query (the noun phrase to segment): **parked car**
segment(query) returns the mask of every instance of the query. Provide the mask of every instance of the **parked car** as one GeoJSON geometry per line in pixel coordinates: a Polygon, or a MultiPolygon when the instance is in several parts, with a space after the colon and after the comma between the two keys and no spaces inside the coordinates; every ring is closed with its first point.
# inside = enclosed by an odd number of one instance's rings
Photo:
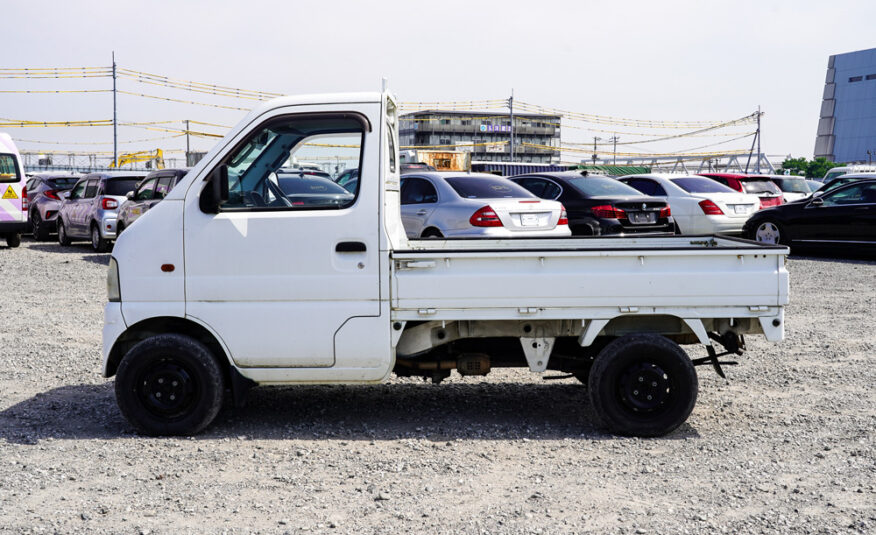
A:
{"type": "Polygon", "coordinates": [[[644,195],[636,189],[607,176],[587,175],[577,172],[554,172],[517,176],[509,178],[540,198],[560,201],[567,211],[570,229],[573,235],[607,235],[664,232],[674,233],[675,227],[668,202],[664,199],[644,195]]]}
{"type": "Polygon", "coordinates": [[[50,234],[56,231],[56,220],[58,212],[63,201],[64,192],[69,191],[79,179],[81,175],[69,174],[40,174],[30,176],[27,182],[27,188],[29,201],[28,222],[30,231],[34,240],[41,241],[48,239],[50,234]]]}
{"type": "Polygon", "coordinates": [[[774,206],[778,206],[784,202],[782,192],[779,187],[766,177],[740,174],[716,173],[700,173],[699,176],[704,176],[717,181],[722,184],[738,192],[751,194],[759,196],[761,209],[774,206]]]}
{"type": "Polygon", "coordinates": [[[120,234],[137,219],[162,200],[188,171],[188,169],[167,169],[149,173],[137,186],[135,190],[128,193],[118,212],[118,218],[116,234],[120,234]]]}
{"type": "Polygon", "coordinates": [[[90,173],[79,180],[71,190],[67,199],[62,203],[57,218],[58,241],[62,245],[68,245],[74,240],[90,240],[95,252],[105,252],[116,236],[119,206],[127,199],[127,194],[135,189],[137,185],[144,177],[142,173],[122,172],[106,173],[90,173]]]}
{"type": "Polygon", "coordinates": [[[745,221],[759,209],[759,198],[754,195],[737,192],[709,178],[689,175],[655,174],[621,176],[620,181],[647,195],[666,198],[670,206],[677,232],[685,234],[729,234],[740,235],[745,221]]]}
{"type": "Polygon", "coordinates": [[[828,170],[825,175],[821,180],[824,184],[840,176],[848,174],[861,174],[866,173],[876,177],[873,173],[876,173],[876,166],[867,164],[868,165],[860,164],[859,165],[843,166],[834,167],[828,170]]]}
{"type": "Polygon", "coordinates": [[[26,177],[19,152],[11,137],[5,133],[0,133],[0,237],[5,238],[8,247],[12,248],[20,246],[21,234],[26,228],[28,208],[28,196],[26,182],[26,177]]]}
{"type": "Polygon", "coordinates": [[[840,186],[853,182],[863,180],[876,179],[876,173],[856,173],[850,174],[845,174],[825,182],[812,194],[815,196],[819,196],[840,186]]]}
{"type": "Polygon", "coordinates": [[[277,184],[292,206],[323,207],[329,206],[334,207],[348,205],[354,198],[355,194],[326,177],[311,173],[286,173],[281,171],[277,173],[277,184]]]}
{"type": "Polygon", "coordinates": [[[801,200],[759,212],[750,218],[744,229],[745,236],[761,243],[789,245],[793,248],[845,249],[860,252],[876,253],[876,177],[868,180],[860,180],[840,186],[819,196],[801,200]]]}
{"type": "Polygon", "coordinates": [[[411,172],[420,171],[436,171],[436,168],[433,166],[425,163],[419,162],[401,162],[400,165],[400,174],[406,174],[411,172]]]}
{"type": "Polygon", "coordinates": [[[571,236],[564,207],[559,202],[540,199],[522,187],[507,179],[488,174],[449,172],[425,172],[402,176],[400,189],[401,217],[408,238],[475,237],[510,237],[571,236]]]}
{"type": "Polygon", "coordinates": [[[805,198],[811,195],[813,191],[810,187],[807,180],[803,177],[786,175],[763,175],[763,177],[768,179],[776,185],[782,192],[785,202],[791,202],[805,198]]]}
{"type": "Polygon", "coordinates": [[[351,192],[355,192],[358,182],[359,172],[358,168],[344,170],[335,180],[336,183],[351,192]]]}

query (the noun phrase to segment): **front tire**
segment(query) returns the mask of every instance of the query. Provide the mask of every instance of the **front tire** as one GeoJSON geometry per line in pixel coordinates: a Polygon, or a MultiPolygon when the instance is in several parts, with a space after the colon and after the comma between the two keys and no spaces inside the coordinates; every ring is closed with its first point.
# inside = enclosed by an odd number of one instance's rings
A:
{"type": "Polygon", "coordinates": [[[108,249],[109,241],[101,236],[100,231],[97,225],[93,224],[91,228],[91,242],[93,250],[98,253],[105,253],[108,249]]]}
{"type": "Polygon", "coordinates": [[[757,242],[775,245],[787,245],[787,238],[783,227],[778,223],[772,220],[767,219],[759,222],[752,232],[752,239],[757,242]]]}
{"type": "Polygon", "coordinates": [[[67,236],[66,228],[62,220],[59,215],[57,221],[58,241],[61,246],[68,246],[72,243],[68,235],[67,236]]]}
{"type": "Polygon", "coordinates": [[[35,241],[46,241],[49,237],[49,229],[45,221],[43,221],[38,210],[33,210],[32,213],[31,218],[32,236],[35,241]]]}
{"type": "Polygon", "coordinates": [[[206,428],[216,417],[221,407],[224,393],[223,375],[217,360],[206,346],[187,336],[175,334],[162,334],[145,339],[133,347],[123,358],[118,368],[115,383],[115,391],[118,405],[124,417],[142,434],[153,436],[180,435],[194,435],[206,428]]]}
{"type": "Polygon", "coordinates": [[[21,237],[20,233],[12,233],[6,235],[6,242],[8,247],[13,248],[19,247],[21,242],[21,237]]]}
{"type": "Polygon", "coordinates": [[[598,417],[611,432],[623,435],[646,437],[662,436],[674,430],[686,420],[692,411],[697,398],[698,382],[693,363],[680,346],[664,337],[652,334],[635,334],[621,337],[608,344],[595,359],[589,379],[589,393],[591,402],[598,417]]]}

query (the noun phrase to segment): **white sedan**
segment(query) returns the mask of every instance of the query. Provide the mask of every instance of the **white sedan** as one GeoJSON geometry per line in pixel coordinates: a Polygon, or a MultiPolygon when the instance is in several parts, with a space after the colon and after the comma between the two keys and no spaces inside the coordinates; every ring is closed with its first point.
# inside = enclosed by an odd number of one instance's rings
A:
{"type": "Polygon", "coordinates": [[[758,196],[738,192],[711,179],[699,176],[667,174],[644,174],[621,177],[619,180],[648,195],[667,198],[679,233],[686,234],[730,234],[741,235],[744,224],[748,218],[758,210],[760,204],[758,196]]]}

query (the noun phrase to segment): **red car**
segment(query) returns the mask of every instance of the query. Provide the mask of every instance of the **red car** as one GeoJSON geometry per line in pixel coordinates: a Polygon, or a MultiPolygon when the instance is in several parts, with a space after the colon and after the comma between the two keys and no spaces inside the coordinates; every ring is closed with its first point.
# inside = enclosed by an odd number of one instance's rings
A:
{"type": "Polygon", "coordinates": [[[761,176],[753,176],[742,174],[716,173],[699,173],[699,175],[715,180],[739,192],[757,195],[760,199],[760,207],[761,209],[780,205],[784,203],[783,197],[781,189],[768,178],[761,176]]]}

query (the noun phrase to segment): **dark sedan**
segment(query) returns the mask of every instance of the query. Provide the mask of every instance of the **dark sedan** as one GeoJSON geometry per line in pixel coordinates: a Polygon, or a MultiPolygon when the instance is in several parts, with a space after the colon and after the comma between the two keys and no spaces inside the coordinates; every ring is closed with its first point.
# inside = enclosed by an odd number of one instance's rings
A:
{"type": "Polygon", "coordinates": [[[855,181],[828,191],[820,196],[801,200],[757,212],[745,224],[742,235],[759,242],[788,245],[796,248],[821,249],[847,249],[859,252],[876,253],[876,179],[855,181]]]}
{"type": "Polygon", "coordinates": [[[667,200],[645,195],[633,188],[614,179],[604,176],[585,175],[577,172],[557,172],[515,176],[510,179],[539,197],[560,201],[566,209],[572,235],[607,235],[653,233],[674,233],[675,226],[667,200]]]}

